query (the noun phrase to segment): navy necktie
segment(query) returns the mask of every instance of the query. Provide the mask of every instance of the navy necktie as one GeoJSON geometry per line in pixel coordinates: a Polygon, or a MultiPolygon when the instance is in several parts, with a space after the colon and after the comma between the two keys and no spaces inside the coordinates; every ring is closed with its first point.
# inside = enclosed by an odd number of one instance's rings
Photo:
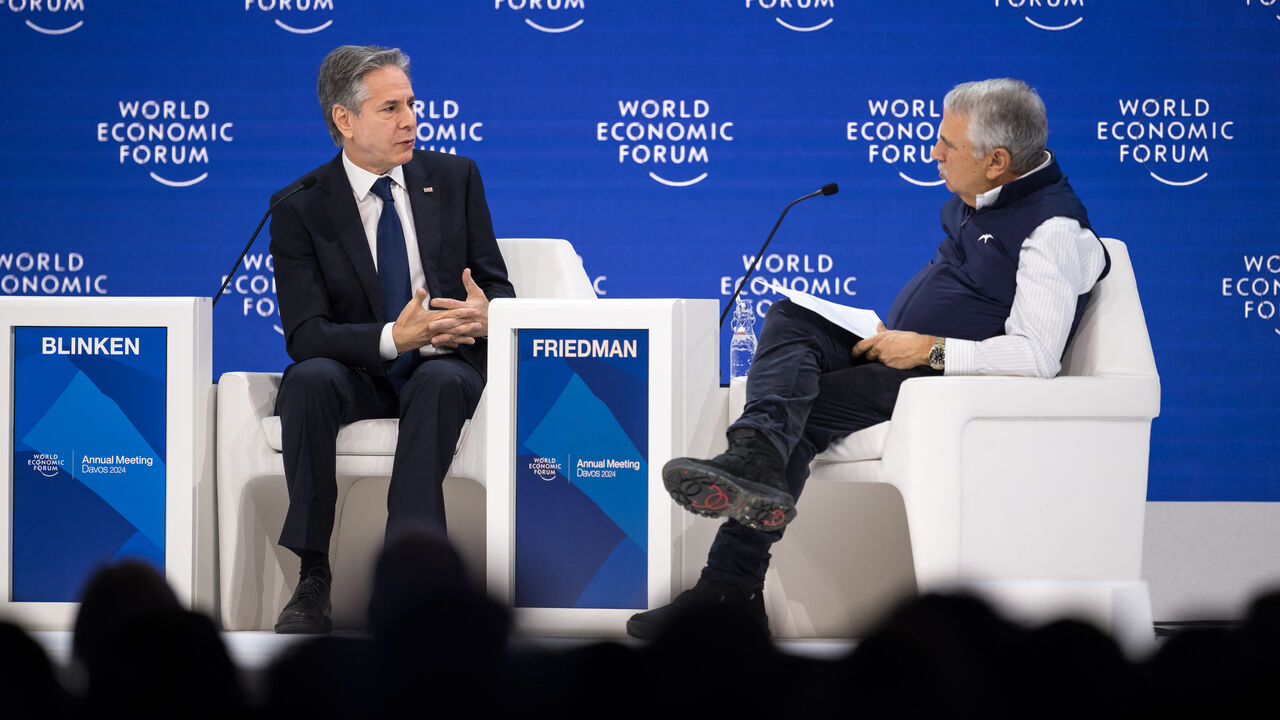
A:
{"type": "MultiPolygon", "coordinates": [[[[383,204],[377,227],[377,261],[384,322],[394,322],[412,296],[405,237],[391,191],[391,178],[381,176],[373,185],[371,190],[382,199],[383,204]]],[[[391,364],[387,371],[388,377],[398,392],[413,370],[416,351],[409,351],[399,355],[391,364]]]]}
{"type": "Polygon", "coordinates": [[[382,198],[383,204],[377,227],[377,259],[384,321],[393,323],[411,297],[409,270],[404,234],[391,191],[391,178],[382,176],[372,185],[372,192],[382,198]]]}

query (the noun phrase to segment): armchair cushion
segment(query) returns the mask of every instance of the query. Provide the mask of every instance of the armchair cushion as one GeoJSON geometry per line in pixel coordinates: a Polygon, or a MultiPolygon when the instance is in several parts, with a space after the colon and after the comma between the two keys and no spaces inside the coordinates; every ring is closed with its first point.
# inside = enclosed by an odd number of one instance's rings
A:
{"type": "MultiPolygon", "coordinates": [[[[398,420],[394,418],[377,418],[347,424],[341,428],[337,437],[337,455],[355,455],[388,456],[394,455],[398,432],[398,420]]],[[[262,425],[267,444],[276,452],[282,452],[282,438],[280,418],[275,415],[263,418],[262,425]]],[[[471,424],[469,419],[459,437],[458,446],[460,448],[471,424]]]]}
{"type": "Polygon", "coordinates": [[[821,462],[853,462],[869,460],[879,460],[883,455],[890,428],[890,421],[885,421],[846,436],[834,442],[814,460],[821,462]]]}

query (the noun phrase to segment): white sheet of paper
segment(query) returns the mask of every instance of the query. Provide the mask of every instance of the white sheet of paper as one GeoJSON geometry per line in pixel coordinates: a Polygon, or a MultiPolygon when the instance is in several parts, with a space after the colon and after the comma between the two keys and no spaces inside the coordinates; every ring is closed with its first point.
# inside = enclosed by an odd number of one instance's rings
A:
{"type": "Polygon", "coordinates": [[[850,307],[822,299],[802,291],[787,288],[775,282],[773,289],[797,304],[818,314],[835,324],[853,333],[861,338],[871,337],[877,333],[878,325],[881,321],[877,314],[872,310],[850,307]]]}

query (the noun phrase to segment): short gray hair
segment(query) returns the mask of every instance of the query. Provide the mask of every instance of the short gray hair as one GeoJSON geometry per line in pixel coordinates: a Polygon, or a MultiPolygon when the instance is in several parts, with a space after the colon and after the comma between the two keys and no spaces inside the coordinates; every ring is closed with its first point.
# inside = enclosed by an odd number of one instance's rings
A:
{"type": "Polygon", "coordinates": [[[944,110],[968,118],[968,141],[974,145],[975,157],[981,157],[1001,146],[1011,154],[1011,172],[1020,175],[1032,170],[1043,161],[1048,132],[1048,124],[1044,104],[1037,92],[1023,81],[1009,78],[1003,78],[964,83],[956,86],[944,97],[944,110]]]}
{"type": "Polygon", "coordinates": [[[370,96],[364,78],[368,73],[383,67],[395,66],[409,76],[409,57],[396,48],[344,45],[333,50],[322,61],[319,71],[317,90],[325,121],[335,145],[341,146],[344,138],[332,119],[334,106],[341,106],[358,115],[362,104],[370,96]]]}

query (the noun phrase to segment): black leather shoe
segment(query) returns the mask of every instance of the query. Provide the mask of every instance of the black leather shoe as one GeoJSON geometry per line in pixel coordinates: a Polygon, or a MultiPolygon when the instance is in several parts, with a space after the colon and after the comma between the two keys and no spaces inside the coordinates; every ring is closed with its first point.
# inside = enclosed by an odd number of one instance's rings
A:
{"type": "Polygon", "coordinates": [[[330,578],[327,572],[318,569],[313,571],[305,578],[301,579],[291,598],[281,612],[274,629],[278,634],[320,634],[332,632],[332,622],[329,615],[331,609],[330,600],[330,578]]]}
{"type": "Polygon", "coordinates": [[[628,621],[626,627],[627,634],[635,639],[654,640],[681,615],[691,610],[717,606],[725,607],[757,620],[768,636],[768,622],[761,590],[746,591],[735,586],[700,578],[694,587],[681,593],[668,605],[633,615],[628,621]]]}
{"type": "Polygon", "coordinates": [[[712,459],[675,458],[664,465],[662,473],[665,487],[677,503],[694,513],[709,517],[732,517],[748,527],[763,530],[778,530],[795,518],[795,497],[789,492],[783,471],[782,460],[770,442],[751,428],[741,428],[728,433],[729,447],[726,452],[712,459]]]}

